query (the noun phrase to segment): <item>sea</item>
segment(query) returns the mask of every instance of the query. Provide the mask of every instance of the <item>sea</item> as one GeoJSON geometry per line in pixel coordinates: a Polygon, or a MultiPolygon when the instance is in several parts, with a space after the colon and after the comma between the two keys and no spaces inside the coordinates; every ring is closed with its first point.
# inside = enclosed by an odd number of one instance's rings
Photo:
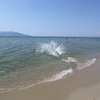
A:
{"type": "Polygon", "coordinates": [[[73,74],[74,74],[75,71],[79,71],[84,69],[85,68],[91,67],[100,57],[100,38],[98,37],[51,37],[29,37],[25,36],[17,37],[8,37],[4,36],[6,37],[0,37],[0,93],[3,92],[14,90],[18,90],[27,88],[33,86],[41,84],[48,82],[51,82],[58,81],[73,74]]]}

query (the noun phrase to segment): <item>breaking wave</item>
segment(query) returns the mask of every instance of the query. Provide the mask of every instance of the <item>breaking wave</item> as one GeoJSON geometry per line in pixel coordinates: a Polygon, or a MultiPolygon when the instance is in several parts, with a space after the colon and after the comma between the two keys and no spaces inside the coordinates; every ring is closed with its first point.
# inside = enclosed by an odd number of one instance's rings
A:
{"type": "Polygon", "coordinates": [[[76,68],[77,70],[81,70],[94,64],[96,60],[96,58],[89,59],[87,60],[83,63],[79,62],[80,61],[76,59],[71,57],[66,58],[68,59],[63,59],[61,60],[67,63],[75,63],[76,64],[76,68]]]}
{"type": "Polygon", "coordinates": [[[92,65],[96,62],[96,58],[92,58],[92,59],[85,61],[87,62],[81,63],[77,63],[77,70],[81,70],[92,65]]]}
{"type": "Polygon", "coordinates": [[[67,75],[69,74],[69,75],[73,73],[73,69],[71,68],[67,69],[69,70],[64,70],[48,78],[46,78],[43,80],[38,82],[31,85],[25,86],[18,86],[14,88],[0,88],[0,93],[2,93],[14,90],[20,90],[29,88],[33,86],[38,85],[44,83],[52,82],[58,80],[62,79],[63,78],[67,75]]]}
{"type": "MultiPolygon", "coordinates": [[[[61,71],[62,72],[57,73],[52,76],[48,78],[43,79],[43,80],[38,82],[31,85],[25,86],[18,86],[14,88],[0,88],[0,93],[1,93],[13,90],[19,90],[26,89],[30,87],[44,83],[53,82],[61,79],[67,76],[68,75],[73,74],[73,73],[75,69],[71,68],[69,68],[69,69],[61,71]]],[[[75,63],[76,65],[76,70],[81,70],[94,64],[96,60],[96,58],[91,58],[93,59],[87,60],[87,61],[83,63],[79,63],[77,59],[70,57],[66,58],[68,59],[62,59],[62,61],[69,63],[75,63]]]]}
{"type": "Polygon", "coordinates": [[[64,70],[59,73],[56,74],[49,78],[44,80],[43,82],[52,82],[58,80],[59,80],[65,77],[66,75],[71,74],[73,73],[73,69],[71,68],[67,69],[69,70],[64,70]]]}
{"type": "Polygon", "coordinates": [[[63,54],[65,53],[65,48],[63,44],[58,45],[58,43],[53,41],[52,41],[48,43],[41,43],[39,46],[39,50],[41,53],[45,53],[44,52],[50,55],[58,57],[63,54]]]}
{"type": "Polygon", "coordinates": [[[66,58],[68,59],[62,59],[62,61],[69,63],[76,63],[77,61],[77,59],[70,57],[66,58]]]}

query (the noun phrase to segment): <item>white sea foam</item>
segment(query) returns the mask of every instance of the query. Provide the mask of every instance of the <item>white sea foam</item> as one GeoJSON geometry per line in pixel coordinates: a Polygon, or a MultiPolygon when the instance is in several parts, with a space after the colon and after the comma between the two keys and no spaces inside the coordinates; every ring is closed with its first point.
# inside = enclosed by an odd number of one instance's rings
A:
{"type": "Polygon", "coordinates": [[[66,58],[68,59],[62,59],[62,61],[69,63],[76,63],[77,61],[77,59],[70,57],[66,58]]]}
{"type": "Polygon", "coordinates": [[[69,70],[64,70],[59,73],[56,74],[51,77],[44,80],[42,81],[45,82],[52,82],[58,80],[59,80],[65,77],[66,75],[71,74],[73,73],[73,69],[71,68],[67,69],[69,70]]]}
{"type": "Polygon", "coordinates": [[[5,73],[5,71],[0,71],[0,73],[5,73]]]}
{"type": "Polygon", "coordinates": [[[58,45],[57,42],[52,41],[48,43],[41,43],[39,47],[39,51],[42,53],[44,52],[50,55],[52,55],[58,57],[63,54],[65,53],[65,48],[63,44],[58,45]]]}
{"type": "MultiPolygon", "coordinates": [[[[0,88],[0,93],[6,92],[14,90],[20,90],[29,88],[33,86],[45,83],[52,82],[59,80],[63,78],[67,75],[68,75],[72,74],[74,70],[71,68],[67,69],[69,70],[64,70],[48,78],[46,78],[41,81],[39,81],[33,84],[26,86],[20,86],[18,85],[17,87],[13,88],[0,88]]],[[[66,58],[68,59],[62,59],[62,61],[69,63],[73,62],[76,63],[76,70],[81,70],[94,64],[96,60],[96,58],[94,58],[90,59],[83,63],[80,63],[77,59],[70,57],[66,58]]]]}
{"type": "Polygon", "coordinates": [[[96,60],[96,58],[89,59],[85,62],[84,63],[78,62],[80,61],[76,59],[71,57],[66,58],[68,59],[63,59],[61,60],[67,63],[75,63],[76,64],[76,68],[77,70],[81,70],[94,64],[96,60]]]}
{"type": "Polygon", "coordinates": [[[61,71],[61,72],[54,75],[48,78],[46,78],[43,80],[31,85],[24,87],[20,87],[18,90],[26,89],[31,87],[37,85],[50,82],[55,82],[53,81],[59,80],[65,77],[66,75],[71,74],[73,73],[73,69],[71,67],[70,69],[61,71]]]}
{"type": "Polygon", "coordinates": [[[71,74],[73,73],[73,69],[71,67],[70,69],[61,71],[61,72],[54,75],[41,81],[39,81],[36,83],[26,86],[20,86],[18,85],[17,87],[13,88],[0,88],[0,93],[6,92],[14,90],[21,90],[29,88],[33,86],[45,83],[52,82],[58,80],[59,80],[65,77],[66,75],[71,74]]]}
{"type": "Polygon", "coordinates": [[[81,70],[94,64],[96,60],[96,58],[92,58],[92,59],[85,61],[87,62],[81,63],[77,63],[77,70],[81,70]]]}

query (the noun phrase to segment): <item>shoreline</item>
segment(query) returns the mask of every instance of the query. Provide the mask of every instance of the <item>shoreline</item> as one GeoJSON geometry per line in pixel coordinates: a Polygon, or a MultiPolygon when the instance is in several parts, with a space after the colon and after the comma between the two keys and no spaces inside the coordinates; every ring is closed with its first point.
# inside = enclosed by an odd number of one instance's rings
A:
{"type": "MultiPolygon", "coordinates": [[[[54,82],[45,83],[30,87],[26,89],[24,89],[17,91],[15,90],[0,94],[0,100],[29,100],[27,99],[32,100],[74,100],[72,99],[74,98],[78,98],[78,96],[82,95],[84,97],[83,100],[90,100],[87,96],[85,91],[89,91],[90,96],[95,95],[95,93],[93,93],[99,88],[100,88],[100,77],[99,79],[100,73],[100,66],[99,68],[100,64],[100,59],[97,59],[96,63],[93,65],[89,67],[79,71],[75,71],[72,75],[68,75],[67,77],[60,80],[58,80],[54,82]],[[94,90],[94,92],[92,91],[94,90]],[[84,99],[85,98],[87,99],[84,99]]],[[[81,99],[73,99],[75,100],[79,100],[81,99]]],[[[94,100],[94,99],[95,98],[91,99],[94,100]]]]}

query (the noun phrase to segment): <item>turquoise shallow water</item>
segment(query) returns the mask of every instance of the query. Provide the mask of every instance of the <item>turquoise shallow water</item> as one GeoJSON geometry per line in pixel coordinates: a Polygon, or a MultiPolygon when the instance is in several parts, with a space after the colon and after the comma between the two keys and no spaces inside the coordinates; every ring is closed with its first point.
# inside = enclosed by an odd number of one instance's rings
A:
{"type": "Polygon", "coordinates": [[[100,56],[98,55],[100,52],[100,38],[80,38],[56,37],[0,37],[0,88],[1,90],[6,89],[18,87],[21,87],[29,85],[34,84],[40,81],[47,80],[49,83],[48,79],[50,79],[52,81],[51,77],[54,80],[60,79],[64,76],[68,74],[65,72],[71,68],[76,70],[77,68],[77,66],[83,67],[82,69],[89,66],[93,64],[95,60],[94,58],[98,58],[100,56]],[[33,48],[35,48],[35,53],[33,53],[33,48]]]}

